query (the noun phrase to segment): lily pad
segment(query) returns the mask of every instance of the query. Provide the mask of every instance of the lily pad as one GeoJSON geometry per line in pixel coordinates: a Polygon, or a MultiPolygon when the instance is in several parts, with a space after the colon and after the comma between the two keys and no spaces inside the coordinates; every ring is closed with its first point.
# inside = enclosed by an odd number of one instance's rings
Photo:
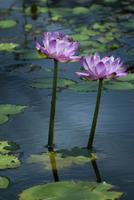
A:
{"type": "Polygon", "coordinates": [[[75,9],[74,7],[72,11],[74,15],[75,14],[78,15],[81,14],[85,14],[89,12],[89,9],[85,7],[75,7],[75,9]]]}
{"type": "Polygon", "coordinates": [[[134,84],[127,82],[114,82],[114,81],[110,84],[106,84],[105,87],[106,89],[115,90],[133,90],[134,88],[134,84]]]}
{"type": "Polygon", "coordinates": [[[0,114],[0,124],[6,123],[8,120],[8,116],[0,114]]]}
{"type": "Polygon", "coordinates": [[[33,49],[24,49],[20,51],[14,51],[19,54],[19,58],[22,59],[31,60],[35,59],[39,59],[46,58],[46,56],[45,55],[38,52],[37,50],[33,49]]]}
{"type": "Polygon", "coordinates": [[[16,26],[16,21],[14,20],[0,20],[0,28],[10,28],[16,26]]]}
{"type": "Polygon", "coordinates": [[[79,41],[83,40],[81,41],[85,40],[88,40],[89,36],[88,38],[88,35],[79,34],[76,34],[72,35],[72,38],[75,40],[81,40],[79,41]]]}
{"type": "Polygon", "coordinates": [[[1,104],[0,107],[0,124],[2,124],[8,121],[9,117],[9,115],[13,115],[23,112],[28,106],[13,105],[11,104],[1,104]]]}
{"type": "Polygon", "coordinates": [[[134,73],[130,73],[126,76],[118,78],[118,80],[123,81],[134,81],[134,73]]]}
{"type": "Polygon", "coordinates": [[[10,152],[18,149],[19,147],[16,143],[7,141],[1,141],[0,139],[0,154],[6,154],[10,152]]]}
{"type": "Polygon", "coordinates": [[[61,169],[72,166],[74,164],[79,165],[83,165],[87,163],[89,163],[90,160],[96,159],[97,158],[93,155],[95,154],[90,154],[87,158],[87,156],[76,155],[78,156],[74,156],[68,155],[70,156],[64,156],[64,153],[62,156],[62,153],[52,152],[45,152],[47,153],[37,154],[31,155],[28,160],[29,163],[37,163],[43,165],[45,170],[51,170],[52,166],[57,166],[57,169],[61,169]],[[54,160],[56,163],[57,164],[53,165],[52,160],[54,160]],[[53,157],[54,159],[52,159],[53,157]]]}
{"type": "MultiPolygon", "coordinates": [[[[32,87],[42,89],[42,88],[45,89],[51,89],[52,87],[52,79],[48,78],[44,78],[46,79],[40,79],[36,81],[34,81],[31,85],[32,87]]],[[[66,88],[70,86],[70,85],[74,85],[76,82],[72,80],[68,79],[58,79],[58,88],[66,88]]]]}
{"type": "Polygon", "coordinates": [[[105,200],[110,199],[108,200],[113,200],[117,199],[122,196],[122,192],[108,191],[113,188],[113,186],[104,182],[102,183],[91,182],[83,181],[60,181],[62,182],[51,183],[34,186],[23,191],[19,196],[19,200],[47,200],[51,199],[58,200],[69,200],[67,199],[74,200],[82,200],[86,199],[91,200],[105,200]]]}
{"type": "Polygon", "coordinates": [[[28,32],[32,29],[32,24],[26,24],[25,27],[25,31],[28,32]]]}
{"type": "Polygon", "coordinates": [[[7,169],[15,168],[19,167],[21,163],[20,162],[18,158],[16,156],[12,155],[5,154],[4,156],[4,154],[0,154],[0,170],[7,169]]]}
{"type": "Polygon", "coordinates": [[[70,85],[69,88],[71,90],[78,92],[83,92],[96,91],[98,86],[97,82],[95,81],[82,81],[84,82],[80,82],[74,85],[70,85]]]}
{"type": "Polygon", "coordinates": [[[13,115],[23,112],[28,106],[15,105],[9,104],[1,104],[0,107],[0,114],[7,115],[13,115]]]}
{"type": "Polygon", "coordinates": [[[15,48],[19,46],[19,44],[13,43],[0,43],[0,51],[3,51],[12,52],[16,49],[15,48]]]}
{"type": "Polygon", "coordinates": [[[8,178],[0,176],[0,189],[6,189],[8,187],[9,183],[9,182],[8,178]]]}

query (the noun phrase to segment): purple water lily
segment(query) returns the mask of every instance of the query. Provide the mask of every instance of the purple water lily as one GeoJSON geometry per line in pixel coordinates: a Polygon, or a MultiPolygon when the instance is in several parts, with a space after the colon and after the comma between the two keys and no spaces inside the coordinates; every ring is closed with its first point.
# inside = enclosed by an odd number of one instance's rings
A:
{"type": "Polygon", "coordinates": [[[56,60],[60,62],[78,61],[81,59],[81,56],[76,56],[74,55],[76,52],[79,46],[79,42],[75,41],[67,35],[66,36],[58,32],[44,32],[43,35],[43,43],[42,47],[38,42],[36,37],[35,40],[35,46],[37,50],[44,54],[49,58],[55,59],[56,60]]]}
{"type": "Polygon", "coordinates": [[[84,69],[84,71],[80,72],[76,72],[78,76],[83,77],[87,79],[95,80],[99,80],[98,83],[98,87],[96,99],[96,103],[94,112],[93,119],[90,131],[87,147],[88,149],[92,149],[95,133],[97,122],[100,104],[100,102],[103,86],[103,79],[110,78],[119,77],[127,75],[126,69],[123,66],[122,68],[123,63],[121,62],[120,58],[116,58],[116,60],[113,56],[109,57],[107,56],[101,59],[98,53],[93,54],[95,55],[88,55],[81,59],[81,64],[84,69]]]}
{"type": "Polygon", "coordinates": [[[107,57],[107,56],[101,59],[98,53],[93,54],[95,55],[88,55],[81,59],[81,64],[84,69],[84,71],[80,72],[76,72],[78,76],[83,77],[90,78],[88,79],[95,80],[109,78],[118,77],[127,75],[126,69],[123,67],[122,66],[123,63],[120,60],[120,58],[116,58],[116,60],[112,55],[111,57],[107,57]]]}

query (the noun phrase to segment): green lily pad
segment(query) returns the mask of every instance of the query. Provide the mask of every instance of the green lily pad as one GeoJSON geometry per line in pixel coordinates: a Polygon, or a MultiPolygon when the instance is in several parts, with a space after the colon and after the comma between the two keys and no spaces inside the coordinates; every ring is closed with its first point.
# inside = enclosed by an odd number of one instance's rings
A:
{"type": "Polygon", "coordinates": [[[3,51],[12,52],[16,49],[15,48],[19,46],[19,44],[13,43],[0,43],[0,51],[3,51]]]}
{"type": "Polygon", "coordinates": [[[33,49],[22,49],[24,50],[19,51],[21,50],[17,51],[14,51],[19,54],[19,58],[22,59],[31,60],[35,59],[39,59],[46,58],[46,56],[45,55],[38,52],[37,50],[33,49]]]}
{"type": "Polygon", "coordinates": [[[15,105],[9,104],[1,104],[0,107],[0,114],[7,115],[13,115],[23,112],[28,106],[15,105]]]}
{"type": "Polygon", "coordinates": [[[89,9],[85,7],[75,7],[75,9],[74,7],[72,11],[74,15],[75,14],[78,15],[81,14],[85,14],[89,12],[89,9]]]}
{"type": "Polygon", "coordinates": [[[118,78],[118,80],[123,81],[134,81],[134,73],[130,73],[126,76],[118,78]]]}
{"type": "MultiPolygon", "coordinates": [[[[46,79],[40,79],[36,81],[34,81],[31,85],[32,87],[42,89],[42,88],[45,89],[51,89],[52,87],[52,79],[48,78],[44,78],[46,79]]],[[[71,86],[69,85],[74,85],[76,82],[72,80],[68,79],[58,79],[58,86],[56,87],[61,88],[65,88],[71,86]]]]}
{"type": "Polygon", "coordinates": [[[9,182],[8,178],[0,176],[0,189],[6,189],[8,187],[9,183],[9,182]]]}
{"type": "Polygon", "coordinates": [[[13,105],[11,104],[0,104],[0,124],[2,124],[8,121],[9,117],[8,115],[13,115],[23,112],[28,106],[13,105]]]}
{"type": "Polygon", "coordinates": [[[7,169],[15,168],[19,167],[21,163],[20,162],[18,158],[16,156],[12,155],[5,154],[4,156],[4,154],[0,154],[0,170],[7,169]]]}
{"type": "Polygon", "coordinates": [[[79,165],[83,165],[87,163],[89,163],[89,161],[96,159],[95,155],[93,154],[88,155],[88,157],[86,156],[76,155],[78,156],[74,156],[68,155],[70,156],[64,156],[66,155],[61,153],[55,152],[45,152],[47,153],[37,154],[31,155],[28,160],[29,163],[35,163],[43,165],[45,170],[51,170],[52,166],[54,166],[53,168],[57,169],[61,169],[72,166],[74,164],[79,165]],[[57,168],[54,167],[58,166],[57,167],[57,168]],[[53,163],[55,162],[56,164],[53,163]]]}
{"type": "Polygon", "coordinates": [[[78,83],[74,85],[70,85],[69,88],[71,90],[78,92],[85,92],[96,91],[98,86],[97,82],[95,81],[85,81],[78,83]]]}
{"type": "Polygon", "coordinates": [[[133,90],[134,88],[134,84],[127,82],[114,82],[114,81],[110,84],[105,84],[105,88],[107,89],[114,90],[133,90]]]}
{"type": "Polygon", "coordinates": [[[16,21],[14,20],[0,20],[0,28],[10,28],[16,26],[16,21]]]}
{"type": "Polygon", "coordinates": [[[26,24],[25,27],[25,31],[28,32],[32,29],[32,24],[26,24]]]}
{"type": "Polygon", "coordinates": [[[6,123],[8,120],[9,119],[8,116],[1,114],[0,115],[0,124],[6,123]]]}
{"type": "Polygon", "coordinates": [[[78,40],[83,41],[84,40],[88,40],[89,36],[88,38],[88,35],[78,34],[74,34],[73,36],[72,34],[72,38],[75,40],[78,40]]]}
{"type": "Polygon", "coordinates": [[[67,199],[74,200],[87,200],[85,199],[92,200],[113,200],[117,199],[122,196],[122,192],[108,191],[113,188],[113,186],[104,182],[102,183],[91,182],[83,181],[60,181],[62,182],[51,183],[34,186],[23,191],[19,196],[19,200],[48,200],[52,199],[57,200],[69,200],[67,199]]]}
{"type": "Polygon", "coordinates": [[[10,152],[18,149],[19,147],[16,143],[7,141],[1,141],[0,139],[0,154],[6,154],[10,152]]]}
{"type": "MultiPolygon", "coordinates": [[[[42,7],[38,6],[33,9],[35,10],[37,14],[42,13],[47,13],[48,12],[48,8],[46,7],[42,7]]],[[[31,15],[32,13],[32,8],[31,7],[27,7],[25,10],[25,14],[27,15],[31,15]]]]}

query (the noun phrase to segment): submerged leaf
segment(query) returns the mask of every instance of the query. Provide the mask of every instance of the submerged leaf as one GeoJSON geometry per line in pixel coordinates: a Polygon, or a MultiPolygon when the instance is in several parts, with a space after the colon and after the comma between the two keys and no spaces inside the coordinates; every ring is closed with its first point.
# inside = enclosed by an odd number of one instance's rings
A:
{"type": "Polygon", "coordinates": [[[9,183],[9,182],[8,178],[0,176],[0,189],[4,189],[8,187],[9,183]]]}
{"type": "Polygon", "coordinates": [[[87,163],[92,160],[96,159],[96,158],[95,154],[91,153],[85,156],[81,155],[74,155],[76,156],[71,155],[65,156],[65,152],[64,151],[62,155],[62,151],[60,152],[55,152],[51,151],[53,152],[48,152],[40,154],[35,154],[30,156],[28,160],[29,163],[38,163],[42,165],[43,165],[45,170],[51,170],[51,169],[53,165],[55,170],[56,169],[60,169],[72,166],[74,164],[79,165],[83,165],[87,163]],[[54,164],[55,161],[55,166],[54,164]],[[57,165],[57,168],[56,167],[57,165]]]}
{"type": "Polygon", "coordinates": [[[117,199],[122,196],[122,193],[120,192],[114,192],[116,191],[111,192],[108,190],[113,188],[113,186],[104,182],[105,183],[101,183],[82,181],[60,181],[62,182],[51,183],[40,185],[35,186],[27,189],[22,192],[19,196],[19,200],[65,200],[90,200],[113,200],[117,199]]]}

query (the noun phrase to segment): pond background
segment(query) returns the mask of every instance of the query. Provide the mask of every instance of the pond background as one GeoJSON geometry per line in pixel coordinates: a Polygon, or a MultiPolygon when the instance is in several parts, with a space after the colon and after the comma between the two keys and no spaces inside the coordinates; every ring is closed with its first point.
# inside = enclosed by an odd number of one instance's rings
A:
{"type": "MultiPolygon", "coordinates": [[[[111,55],[120,56],[124,61],[126,66],[133,67],[133,32],[134,22],[133,13],[134,9],[132,1],[91,1],[81,0],[73,1],[48,1],[43,0],[37,1],[30,1],[0,0],[1,6],[1,20],[6,19],[13,19],[18,23],[10,28],[1,28],[0,35],[1,36],[0,43],[9,42],[20,44],[19,46],[11,51],[1,51],[0,56],[0,103],[5,104],[28,105],[29,107],[24,113],[11,117],[7,123],[0,125],[0,139],[12,141],[20,145],[19,155],[22,162],[20,168],[0,171],[0,175],[7,176],[10,180],[10,184],[8,188],[4,190],[0,190],[0,200],[14,200],[18,199],[18,193],[24,189],[33,185],[42,183],[53,182],[53,177],[51,171],[45,171],[41,164],[30,164],[26,161],[30,155],[43,152],[47,143],[49,116],[51,93],[51,89],[37,89],[30,86],[33,80],[40,78],[45,78],[52,77],[53,63],[51,60],[38,59],[38,55],[33,51],[34,47],[33,39],[34,35],[39,35],[43,31],[60,31],[63,33],[72,35],[77,38],[81,35],[80,39],[82,46],[79,52],[84,54],[91,51],[97,51],[104,55],[108,52],[111,55]],[[94,23],[105,24],[105,21],[109,23],[103,27],[95,28],[94,23]],[[97,33],[90,32],[87,39],[87,33],[91,29],[97,33]],[[112,32],[111,40],[106,34],[112,32]],[[87,32],[82,33],[85,27],[87,27],[87,32]],[[83,7],[87,9],[78,9],[78,7],[83,7]]],[[[121,200],[129,200],[133,198],[134,194],[133,185],[134,187],[134,150],[133,146],[134,142],[134,125],[133,121],[134,115],[134,90],[107,90],[103,92],[95,142],[95,149],[99,156],[97,163],[103,180],[117,186],[119,190],[125,193],[121,200]]],[[[57,94],[57,102],[55,128],[55,143],[57,149],[69,149],[75,147],[85,147],[92,118],[96,94],[95,92],[79,92],[66,89],[62,89],[57,94]]],[[[95,175],[90,162],[82,166],[74,165],[58,171],[60,180],[96,180],[95,175]]],[[[59,64],[59,77],[72,79],[79,82],[78,78],[74,73],[80,68],[79,63],[59,64]]]]}

